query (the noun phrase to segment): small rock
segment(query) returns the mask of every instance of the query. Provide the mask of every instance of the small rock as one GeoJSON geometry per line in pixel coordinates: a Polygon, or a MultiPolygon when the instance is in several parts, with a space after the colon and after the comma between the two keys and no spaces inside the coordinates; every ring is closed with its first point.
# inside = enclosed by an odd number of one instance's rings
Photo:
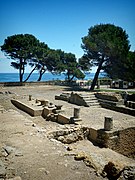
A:
{"type": "Polygon", "coordinates": [[[8,91],[8,94],[14,94],[10,91],[8,91]]]}
{"type": "Polygon", "coordinates": [[[122,174],[121,173],[122,180],[130,180],[128,179],[133,180],[135,180],[135,166],[128,166],[124,168],[122,174]]]}
{"type": "Polygon", "coordinates": [[[59,141],[63,142],[64,140],[64,136],[60,136],[56,139],[59,141]]]}
{"type": "Polygon", "coordinates": [[[20,176],[16,176],[16,177],[8,179],[6,180],[22,180],[20,176]]]}
{"type": "Polygon", "coordinates": [[[73,149],[70,145],[70,148],[68,145],[67,150],[68,151],[72,151],[73,149]]]}
{"type": "Polygon", "coordinates": [[[32,127],[36,127],[36,124],[32,124],[32,127]]]}
{"type": "Polygon", "coordinates": [[[62,130],[60,130],[56,132],[56,136],[64,136],[65,134],[66,133],[62,130]]]}
{"type": "Polygon", "coordinates": [[[15,156],[23,156],[22,152],[18,150],[15,151],[15,156]]]}
{"type": "Polygon", "coordinates": [[[77,141],[78,139],[78,137],[76,133],[72,133],[68,135],[67,135],[64,140],[63,142],[69,144],[77,141]]]}
{"type": "Polygon", "coordinates": [[[43,172],[47,175],[51,172],[48,171],[44,168],[39,168],[39,171],[42,172],[43,172]]]}
{"type": "Polygon", "coordinates": [[[15,151],[16,149],[10,146],[5,146],[4,148],[8,155],[9,155],[15,151]]]}
{"type": "Polygon", "coordinates": [[[8,153],[2,148],[0,148],[0,157],[7,157],[8,155],[8,153]]]}
{"type": "Polygon", "coordinates": [[[97,171],[98,171],[98,170],[96,166],[91,157],[92,156],[86,156],[86,158],[84,160],[85,165],[94,169],[97,171]]]}
{"type": "Polygon", "coordinates": [[[120,177],[121,173],[120,169],[112,162],[108,162],[108,164],[106,164],[103,170],[102,175],[103,173],[105,176],[105,173],[108,178],[109,179],[118,179],[120,177]]]}
{"type": "Polygon", "coordinates": [[[73,158],[78,161],[83,160],[86,158],[85,154],[82,152],[79,153],[73,158]]]}
{"type": "Polygon", "coordinates": [[[47,176],[50,172],[46,170],[45,171],[45,172],[47,176]]]}

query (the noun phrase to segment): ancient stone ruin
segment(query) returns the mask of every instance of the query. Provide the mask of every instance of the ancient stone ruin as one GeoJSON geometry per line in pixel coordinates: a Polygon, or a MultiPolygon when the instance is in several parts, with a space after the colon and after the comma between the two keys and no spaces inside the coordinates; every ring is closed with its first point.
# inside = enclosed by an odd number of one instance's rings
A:
{"type": "MultiPolygon", "coordinates": [[[[88,127],[80,124],[83,120],[81,116],[81,106],[90,107],[96,107],[100,108],[101,106],[121,112],[125,110],[126,113],[133,114],[135,113],[135,109],[131,110],[129,107],[125,106],[128,102],[123,99],[121,95],[115,94],[98,93],[84,94],[77,93],[71,92],[73,93],[63,93],[60,95],[55,96],[55,100],[63,100],[73,104],[79,105],[80,107],[76,106],[74,108],[72,116],[68,117],[61,112],[64,112],[63,105],[54,104],[45,99],[34,99],[30,94],[27,100],[22,101],[14,99],[10,100],[15,106],[33,116],[41,116],[47,121],[51,121],[65,125],[70,124],[75,126],[68,128],[62,129],[51,132],[48,133],[48,138],[52,139],[52,138],[65,144],[70,144],[86,139],[90,141],[95,145],[100,147],[109,148],[113,150],[126,156],[134,158],[135,156],[135,147],[133,142],[135,142],[135,127],[128,127],[125,129],[115,129],[113,123],[115,119],[111,116],[105,116],[103,125],[101,129],[96,129],[92,127],[88,127]]],[[[115,164],[108,163],[104,169],[102,173],[107,177],[112,176],[120,176],[123,172],[123,174],[127,171],[124,169],[121,171],[116,168],[116,172],[112,172],[112,169],[115,169],[115,164]]],[[[86,155],[81,156],[75,156],[75,160],[84,160],[86,164],[88,164],[94,167],[95,166],[90,164],[89,159],[86,155]]]]}

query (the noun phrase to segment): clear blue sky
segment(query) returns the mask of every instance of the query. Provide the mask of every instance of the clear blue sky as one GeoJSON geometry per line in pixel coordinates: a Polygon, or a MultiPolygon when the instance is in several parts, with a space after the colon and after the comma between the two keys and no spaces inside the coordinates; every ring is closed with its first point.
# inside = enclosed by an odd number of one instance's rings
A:
{"type": "MultiPolygon", "coordinates": [[[[47,43],[50,48],[61,49],[66,52],[70,52],[75,54],[77,58],[81,57],[83,55],[83,51],[80,46],[81,46],[81,38],[87,34],[90,27],[101,23],[110,23],[121,27],[126,31],[129,36],[129,40],[131,45],[131,50],[135,50],[135,0],[0,0],[0,45],[4,44],[4,39],[11,35],[25,33],[33,34],[36,37],[41,41],[47,43]]],[[[10,65],[10,60],[6,58],[0,50],[0,72],[17,72],[10,65]]]]}

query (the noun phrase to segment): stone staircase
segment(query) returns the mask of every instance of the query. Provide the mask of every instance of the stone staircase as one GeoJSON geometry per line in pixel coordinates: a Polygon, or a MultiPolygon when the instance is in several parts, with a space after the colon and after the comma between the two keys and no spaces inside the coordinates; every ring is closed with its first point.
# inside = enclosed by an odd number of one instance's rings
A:
{"type": "Polygon", "coordinates": [[[88,107],[92,106],[93,107],[100,107],[100,103],[99,103],[97,98],[96,98],[94,93],[89,93],[91,94],[79,94],[79,96],[83,99],[84,103],[85,106],[88,107]]]}
{"type": "Polygon", "coordinates": [[[89,106],[94,107],[101,107],[99,102],[94,93],[86,93],[74,92],[70,93],[72,94],[67,93],[63,93],[60,95],[58,96],[57,94],[55,97],[56,100],[60,100],[69,101],[67,102],[71,103],[82,106],[91,107],[89,106]]]}

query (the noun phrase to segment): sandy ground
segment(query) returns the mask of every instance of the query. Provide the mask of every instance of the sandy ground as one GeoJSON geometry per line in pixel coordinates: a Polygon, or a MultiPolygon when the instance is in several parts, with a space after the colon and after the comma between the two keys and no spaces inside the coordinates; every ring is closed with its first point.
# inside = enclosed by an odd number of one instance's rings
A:
{"type": "MultiPolygon", "coordinates": [[[[110,160],[122,166],[131,165],[131,164],[135,165],[135,161],[117,153],[109,149],[96,147],[90,141],[86,140],[80,141],[71,145],[73,150],[69,152],[66,148],[70,145],[63,144],[53,139],[48,139],[48,132],[49,132],[65,128],[63,125],[58,124],[54,122],[46,121],[41,117],[32,117],[13,106],[10,100],[13,98],[19,99],[28,98],[28,95],[32,95],[32,98],[36,99],[37,98],[48,99],[51,103],[63,105],[64,114],[68,116],[73,116],[73,108],[77,106],[63,101],[55,100],[55,95],[59,95],[63,92],[70,92],[69,88],[57,86],[30,86],[28,87],[0,87],[0,167],[3,171],[5,170],[7,179],[18,176],[18,180],[19,180],[19,177],[24,180],[76,180],[74,179],[82,180],[82,179],[86,180],[90,179],[96,180],[105,179],[96,173],[95,169],[92,168],[85,165],[84,161],[74,161],[74,155],[80,152],[84,152],[91,157],[93,162],[100,171],[110,160]]],[[[101,108],[81,107],[81,118],[83,119],[82,124],[88,126],[95,128],[103,128],[104,116],[111,115],[115,120],[114,124],[114,128],[123,128],[127,126],[133,126],[134,124],[135,117],[128,115],[101,108]],[[122,123],[126,121],[126,123],[122,123]]]]}

